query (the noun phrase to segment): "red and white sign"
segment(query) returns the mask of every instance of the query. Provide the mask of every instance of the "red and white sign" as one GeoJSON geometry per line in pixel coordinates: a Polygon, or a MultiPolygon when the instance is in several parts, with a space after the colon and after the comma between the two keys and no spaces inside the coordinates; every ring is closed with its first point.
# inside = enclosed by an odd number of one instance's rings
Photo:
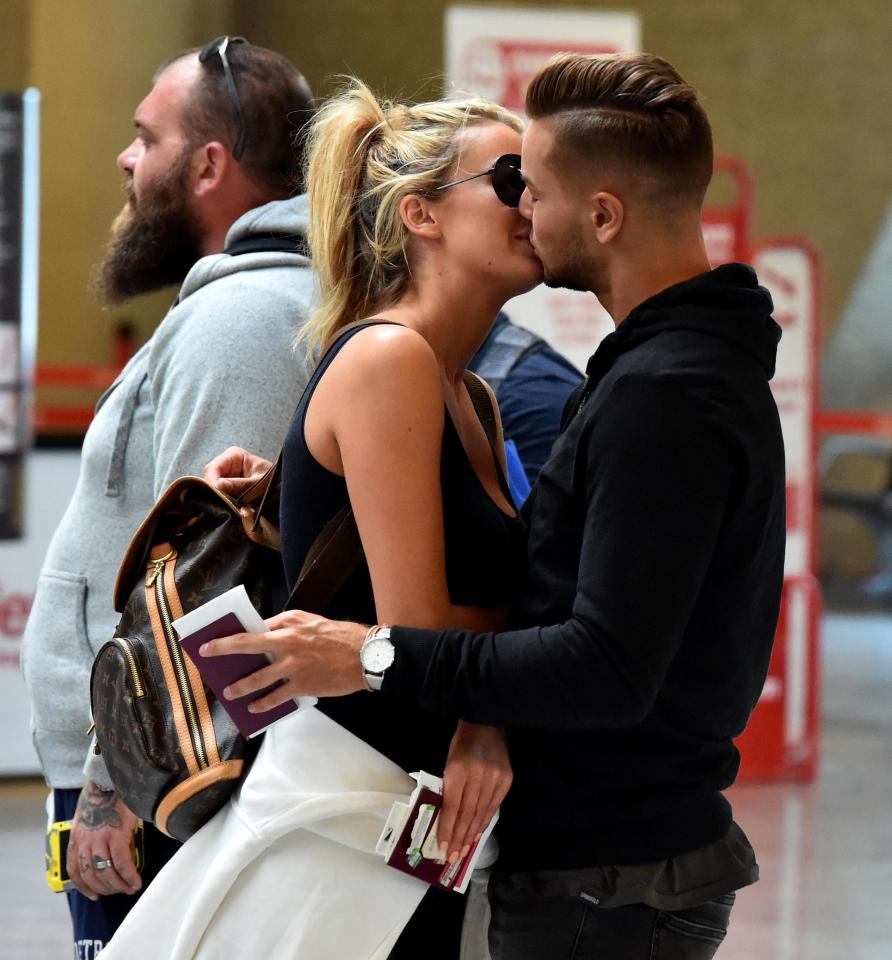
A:
{"type": "Polygon", "coordinates": [[[819,626],[821,610],[820,588],[814,576],[786,577],[782,598],[780,616],[767,676],[759,701],[745,732],[736,742],[741,755],[739,781],[812,780],[816,777],[819,752],[819,626]]]}
{"type": "Polygon", "coordinates": [[[776,373],[771,383],[780,415],[784,437],[787,472],[787,548],[785,572],[788,577],[809,575],[815,571],[816,436],[815,431],[818,398],[819,302],[820,280],[817,254],[804,242],[798,239],[778,239],[759,243],[753,253],[752,261],[761,282],[771,292],[775,307],[773,316],[782,328],[783,334],[778,350],[776,373]]]}
{"type": "Polygon", "coordinates": [[[584,54],[637,52],[640,48],[640,17],[635,13],[496,7],[455,6],[447,9],[445,23],[446,74],[454,88],[487,97],[514,111],[523,112],[526,89],[531,78],[541,66],[557,53],[569,51],[584,54]]]}
{"type": "MultiPolygon", "coordinates": [[[[523,113],[526,89],[532,77],[554,54],[566,49],[568,45],[538,40],[496,39],[481,37],[471,42],[462,50],[457,67],[456,85],[470,90],[497,102],[511,110],[523,113]]],[[[572,45],[574,52],[584,54],[602,54],[619,52],[616,47],[609,44],[576,44],[572,45]]]]}
{"type": "Polygon", "coordinates": [[[774,317],[784,331],[778,350],[776,374],[771,383],[781,419],[787,462],[787,542],[784,589],[780,619],[766,683],[748,728],[738,742],[741,758],[741,780],[814,779],[817,769],[819,738],[818,716],[820,591],[815,576],[816,439],[815,430],[818,396],[819,298],[820,280],[818,255],[803,241],[795,238],[764,241],[756,246],[751,259],[762,284],[770,290],[775,304],[774,317]]]}
{"type": "Polygon", "coordinates": [[[707,254],[713,267],[732,261],[745,262],[749,260],[751,244],[751,228],[753,195],[752,182],[746,166],[736,158],[720,154],[715,156],[712,191],[727,181],[734,185],[734,198],[731,202],[711,203],[708,198],[702,213],[702,227],[707,254]]]}
{"type": "MultiPolygon", "coordinates": [[[[534,73],[555,54],[570,51],[584,54],[627,53],[640,51],[640,18],[636,13],[506,7],[448,7],[445,19],[445,71],[449,81],[449,92],[461,91],[484,96],[522,114],[526,89],[534,73]]],[[[504,308],[513,321],[541,335],[582,371],[601,339],[614,330],[614,323],[592,294],[540,287],[509,302],[504,308]]]]}

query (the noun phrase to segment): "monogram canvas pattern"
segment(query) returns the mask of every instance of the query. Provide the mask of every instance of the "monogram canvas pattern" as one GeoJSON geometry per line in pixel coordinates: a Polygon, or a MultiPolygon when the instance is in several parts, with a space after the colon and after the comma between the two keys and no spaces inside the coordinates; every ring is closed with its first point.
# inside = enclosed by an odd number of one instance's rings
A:
{"type": "MultiPolygon", "coordinates": [[[[91,679],[92,707],[97,739],[113,783],[129,808],[142,819],[153,821],[160,802],[171,790],[190,778],[181,740],[183,723],[178,724],[170,692],[158,648],[165,636],[156,636],[149,610],[151,591],[146,588],[146,570],[151,571],[151,548],[163,543],[172,547],[176,595],[184,613],[242,582],[254,604],[264,617],[280,609],[286,593],[279,553],[250,539],[237,507],[199,479],[183,477],[161,499],[132,542],[121,569],[128,582],[119,582],[116,595],[127,597],[115,639],[105,644],[98,654],[91,679]]],[[[185,841],[225,803],[238,781],[230,779],[205,787],[174,810],[166,826],[171,835],[185,841]]],[[[207,688],[201,688],[209,707],[219,760],[252,759],[260,742],[242,738],[229,716],[207,688]]]]}

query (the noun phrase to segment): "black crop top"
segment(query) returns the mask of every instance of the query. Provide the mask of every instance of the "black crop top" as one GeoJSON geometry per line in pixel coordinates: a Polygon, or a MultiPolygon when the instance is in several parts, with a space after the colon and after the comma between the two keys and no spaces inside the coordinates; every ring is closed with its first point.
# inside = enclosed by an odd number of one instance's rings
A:
{"type": "MultiPolygon", "coordinates": [[[[525,534],[521,519],[506,515],[490,498],[470,464],[448,410],[444,425],[441,464],[441,478],[445,540],[446,577],[450,599],[455,605],[509,606],[523,578],[526,559],[525,534]]],[[[304,434],[306,410],[317,384],[342,346],[365,325],[347,331],[329,352],[315,372],[295,412],[283,449],[280,523],[285,571],[289,591],[295,582],[309,548],[323,527],[349,500],[344,478],[326,469],[309,453],[304,434]]],[[[456,720],[427,713],[413,705],[384,696],[363,692],[348,696],[320,700],[319,709],[410,772],[421,768],[440,776],[456,720]]],[[[332,618],[373,623],[377,620],[368,566],[363,559],[325,611],[316,611],[332,618]]],[[[500,468],[498,472],[508,498],[507,486],[500,468]]]]}

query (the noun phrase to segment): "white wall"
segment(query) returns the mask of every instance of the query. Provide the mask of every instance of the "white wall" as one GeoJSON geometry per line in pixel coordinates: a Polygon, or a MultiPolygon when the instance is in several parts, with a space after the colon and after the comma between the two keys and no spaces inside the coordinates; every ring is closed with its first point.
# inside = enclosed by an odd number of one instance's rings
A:
{"type": "Polygon", "coordinates": [[[860,275],[854,286],[843,315],[826,350],[823,377],[823,406],[829,409],[889,409],[892,405],[892,203],[860,275]]]}
{"type": "Polygon", "coordinates": [[[81,454],[78,450],[32,451],[27,457],[25,475],[25,537],[18,541],[0,541],[0,730],[4,731],[0,743],[0,775],[8,776],[39,773],[39,766],[31,742],[29,729],[30,707],[19,667],[20,642],[42,561],[51,537],[67,506],[76,483],[81,454]]]}

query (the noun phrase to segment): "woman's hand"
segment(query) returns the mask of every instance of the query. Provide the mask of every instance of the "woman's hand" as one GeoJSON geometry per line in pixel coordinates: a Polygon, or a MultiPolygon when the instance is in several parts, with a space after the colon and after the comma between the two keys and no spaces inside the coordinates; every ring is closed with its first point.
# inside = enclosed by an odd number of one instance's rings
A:
{"type": "Polygon", "coordinates": [[[511,785],[513,777],[503,728],[460,721],[451,742],[444,774],[444,802],[438,825],[438,838],[441,849],[448,852],[450,862],[467,854],[470,847],[479,837],[501,804],[511,785]]]}
{"type": "Polygon", "coordinates": [[[214,458],[204,469],[204,478],[223,492],[233,497],[237,497],[259,479],[271,466],[270,462],[241,448],[233,446],[214,458]]]}

